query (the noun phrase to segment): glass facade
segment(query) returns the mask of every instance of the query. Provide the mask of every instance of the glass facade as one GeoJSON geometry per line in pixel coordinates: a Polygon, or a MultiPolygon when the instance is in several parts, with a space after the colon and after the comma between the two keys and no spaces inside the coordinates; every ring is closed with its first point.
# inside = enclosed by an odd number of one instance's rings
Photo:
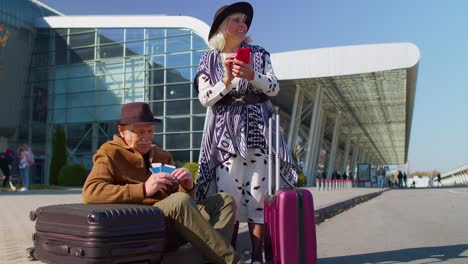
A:
{"type": "Polygon", "coordinates": [[[196,92],[193,88],[193,80],[200,57],[208,48],[206,42],[189,28],[59,28],[55,29],[37,29],[27,86],[30,91],[24,99],[22,118],[29,121],[19,127],[19,141],[29,138],[50,157],[51,141],[56,125],[62,125],[65,129],[69,153],[69,163],[81,163],[90,168],[92,164],[92,155],[101,144],[110,139],[117,131],[115,122],[119,117],[121,105],[128,102],[144,101],[149,103],[155,115],[164,121],[156,126],[154,143],[171,152],[178,164],[198,160],[201,139],[206,109],[200,105],[196,92]]]}

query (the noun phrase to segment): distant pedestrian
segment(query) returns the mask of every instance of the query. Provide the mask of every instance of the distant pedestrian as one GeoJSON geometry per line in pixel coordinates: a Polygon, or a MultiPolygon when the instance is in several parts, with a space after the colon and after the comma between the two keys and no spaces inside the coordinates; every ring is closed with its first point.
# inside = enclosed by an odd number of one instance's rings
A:
{"type": "MultiPolygon", "coordinates": [[[[7,148],[5,152],[1,152],[0,155],[0,170],[2,171],[3,175],[3,181],[2,186],[3,188],[7,188],[8,184],[10,183],[11,169],[10,170],[13,160],[12,153],[14,152],[9,148],[7,148]]],[[[12,188],[14,190],[16,189],[13,185],[12,188]]]]}
{"type": "Polygon", "coordinates": [[[28,145],[24,144],[20,145],[19,163],[18,167],[21,178],[23,187],[19,190],[22,191],[27,191],[29,190],[30,182],[30,167],[34,165],[34,161],[32,152],[28,145]]]}
{"type": "Polygon", "coordinates": [[[385,170],[382,168],[381,167],[378,171],[377,180],[377,187],[380,188],[384,188],[385,182],[385,170]]]}
{"type": "Polygon", "coordinates": [[[399,171],[397,175],[398,183],[398,187],[401,188],[403,187],[403,175],[401,171],[399,171]]]}
{"type": "Polygon", "coordinates": [[[404,187],[407,188],[408,187],[407,184],[407,174],[405,173],[403,173],[403,179],[404,187]]]}
{"type": "Polygon", "coordinates": [[[440,188],[441,184],[441,177],[440,173],[437,174],[438,185],[440,188]]]}

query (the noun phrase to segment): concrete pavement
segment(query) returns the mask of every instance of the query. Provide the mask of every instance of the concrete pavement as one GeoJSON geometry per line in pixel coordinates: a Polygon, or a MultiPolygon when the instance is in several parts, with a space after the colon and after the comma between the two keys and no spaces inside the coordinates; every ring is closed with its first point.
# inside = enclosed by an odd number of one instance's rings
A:
{"type": "MultiPolygon", "coordinates": [[[[42,206],[56,204],[77,203],[81,203],[81,189],[69,189],[65,190],[47,190],[23,192],[0,192],[0,203],[2,207],[0,219],[0,263],[13,264],[30,263],[25,249],[33,245],[31,237],[34,232],[34,227],[35,223],[30,221],[29,216],[30,211],[42,206]]],[[[318,223],[344,210],[381,193],[383,189],[367,188],[357,188],[329,191],[317,191],[313,188],[308,188],[313,194],[316,218],[318,223]]],[[[250,238],[249,240],[246,223],[240,226],[240,233],[238,237],[238,251],[247,259],[249,258],[250,238]]]]}

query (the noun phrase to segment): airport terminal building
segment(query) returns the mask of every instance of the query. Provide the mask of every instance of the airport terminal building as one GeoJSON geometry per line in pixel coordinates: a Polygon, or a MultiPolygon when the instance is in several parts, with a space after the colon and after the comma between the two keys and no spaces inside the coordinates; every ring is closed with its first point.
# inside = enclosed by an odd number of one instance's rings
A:
{"type": "MultiPolygon", "coordinates": [[[[195,18],[182,16],[67,16],[35,0],[0,1],[0,112],[0,150],[8,146],[15,149],[23,142],[31,146],[36,158],[34,183],[48,183],[48,169],[51,158],[53,134],[59,124],[65,129],[69,163],[80,163],[91,169],[93,155],[100,145],[111,138],[117,132],[116,125],[121,105],[128,102],[143,101],[149,103],[157,117],[164,121],[155,128],[155,143],[170,151],[179,164],[192,161],[197,162],[203,131],[206,109],[200,105],[196,92],[193,88],[193,80],[200,57],[208,49],[207,40],[209,25],[195,18]]],[[[288,143],[300,162],[301,167],[311,183],[318,173],[325,171],[331,175],[333,170],[353,172],[357,163],[364,162],[374,165],[406,164],[420,51],[411,43],[398,43],[297,51],[272,54],[273,65],[280,81],[281,96],[271,100],[282,109],[282,124],[288,143]]]]}

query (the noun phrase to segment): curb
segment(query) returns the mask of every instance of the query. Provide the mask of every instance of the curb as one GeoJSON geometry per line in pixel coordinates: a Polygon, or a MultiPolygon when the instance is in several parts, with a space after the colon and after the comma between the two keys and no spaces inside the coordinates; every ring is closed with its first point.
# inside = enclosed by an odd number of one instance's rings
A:
{"type": "Polygon", "coordinates": [[[376,197],[391,189],[386,189],[372,193],[366,194],[341,202],[320,208],[315,211],[315,224],[317,225],[330,218],[341,213],[346,210],[376,197]]]}

